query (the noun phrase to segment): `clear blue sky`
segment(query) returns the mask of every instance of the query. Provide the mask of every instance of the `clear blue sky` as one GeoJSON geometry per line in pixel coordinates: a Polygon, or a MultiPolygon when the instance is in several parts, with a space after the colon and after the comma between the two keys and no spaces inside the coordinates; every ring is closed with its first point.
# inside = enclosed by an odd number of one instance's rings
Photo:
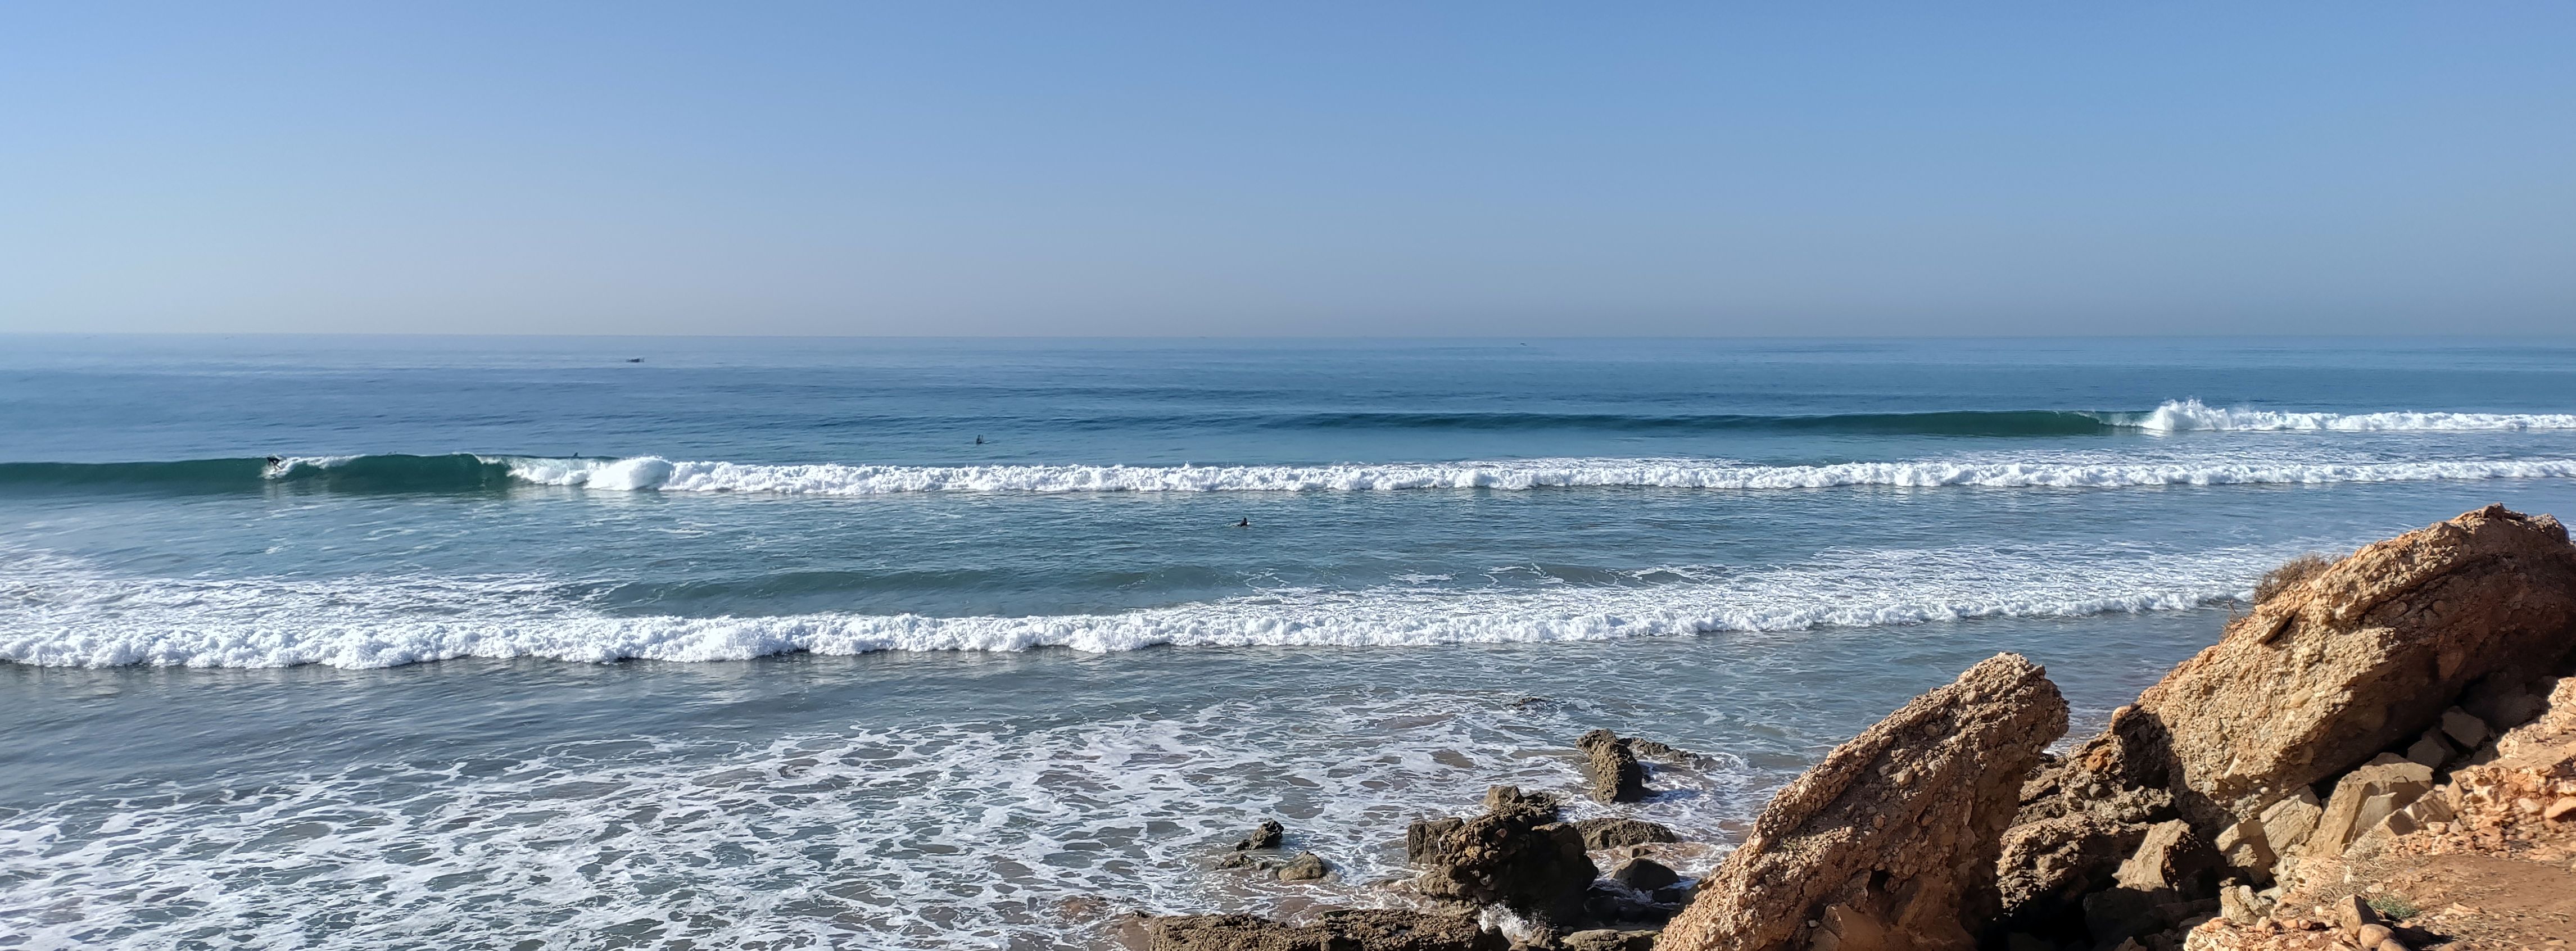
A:
{"type": "Polygon", "coordinates": [[[0,5],[0,330],[362,331],[910,334],[2561,333],[2576,329],[2576,3],[1401,4],[31,3],[0,5]]]}

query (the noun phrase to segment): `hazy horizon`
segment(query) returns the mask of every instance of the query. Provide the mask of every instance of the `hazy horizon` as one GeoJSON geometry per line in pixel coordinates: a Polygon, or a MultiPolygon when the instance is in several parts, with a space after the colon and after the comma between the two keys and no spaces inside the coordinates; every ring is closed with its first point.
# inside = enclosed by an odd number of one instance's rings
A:
{"type": "Polygon", "coordinates": [[[2522,336],[2565,333],[2576,307],[2576,9],[2527,3],[2463,9],[2378,5],[1777,9],[1315,6],[1289,11],[1124,4],[1083,7],[632,6],[368,8],[283,4],[228,8],[148,5],[0,9],[0,332],[813,336],[1294,337],[2522,336]]]}

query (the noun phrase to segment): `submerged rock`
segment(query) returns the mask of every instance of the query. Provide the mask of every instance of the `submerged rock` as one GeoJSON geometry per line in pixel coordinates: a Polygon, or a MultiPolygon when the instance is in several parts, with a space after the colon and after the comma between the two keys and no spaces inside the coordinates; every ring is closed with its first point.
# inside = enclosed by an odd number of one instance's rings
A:
{"type": "Polygon", "coordinates": [[[1558,821],[1559,805],[1552,795],[1524,793],[1515,787],[1497,786],[1488,791],[1485,813],[1474,817],[1417,821],[1407,829],[1407,859],[1426,867],[1414,883],[1417,891],[1428,897],[1478,904],[1502,904],[1514,910],[1556,921],[1573,921],[1581,915],[1586,890],[1599,873],[1586,854],[1584,838],[1573,826],[1558,821]]]}
{"type": "Polygon", "coordinates": [[[1482,928],[1472,916],[1380,909],[1339,909],[1325,912],[1309,924],[1291,924],[1246,914],[1155,917],[1145,921],[1151,951],[1507,951],[1511,943],[1499,932],[1482,928]]]}
{"type": "Polygon", "coordinates": [[[1996,869],[2002,831],[2013,821],[2023,780],[2040,764],[2045,747],[2066,731],[2067,704],[2041,668],[2018,655],[2002,654],[1974,666],[1952,683],[1924,694],[1836,750],[1777,795],[1762,812],[1749,836],[1700,887],[1697,899],[1668,926],[1656,946],[1665,951],[1778,951],[1811,948],[1971,949],[1997,907],[1996,869]]]}
{"type": "Polygon", "coordinates": [[[1323,879],[1330,874],[1330,866],[1319,856],[1312,852],[1302,852],[1281,865],[1275,872],[1275,877],[1281,881],[1307,881],[1323,879]]]}

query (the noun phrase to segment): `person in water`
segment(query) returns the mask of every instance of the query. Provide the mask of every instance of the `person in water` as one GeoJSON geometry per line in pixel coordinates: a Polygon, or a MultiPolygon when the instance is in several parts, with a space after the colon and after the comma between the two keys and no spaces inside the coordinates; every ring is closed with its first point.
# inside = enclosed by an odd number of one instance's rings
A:
{"type": "Polygon", "coordinates": [[[979,435],[974,438],[974,445],[981,445],[985,444],[984,438],[979,435]]]}
{"type": "Polygon", "coordinates": [[[1251,524],[1247,516],[1236,523],[1231,527],[1244,528],[1250,528],[1251,524]]]}

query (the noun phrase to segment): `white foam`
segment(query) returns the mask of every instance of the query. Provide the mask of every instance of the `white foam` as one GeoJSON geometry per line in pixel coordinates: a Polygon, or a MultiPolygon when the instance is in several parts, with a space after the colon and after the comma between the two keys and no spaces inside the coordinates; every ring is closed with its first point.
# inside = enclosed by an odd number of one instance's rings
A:
{"type": "Polygon", "coordinates": [[[1243,492],[1350,492],[1437,489],[1525,490],[1559,488],[1807,489],[1861,486],[1912,487],[2090,488],[2557,478],[2576,478],[2576,459],[2361,462],[2183,460],[2166,462],[1929,460],[1798,466],[1743,465],[1719,460],[1575,458],[1440,463],[1346,464],[1303,466],[1188,466],[1054,465],[937,467],[832,464],[770,465],[668,460],[650,456],[625,459],[505,459],[514,478],[536,484],[627,491],[770,493],[792,495],[865,496],[912,493],[1243,492]]]}
{"type": "Polygon", "coordinates": [[[2198,399],[2167,402],[2128,425],[2157,432],[2205,431],[2329,431],[2352,432],[2417,431],[2514,431],[2576,429],[2576,414],[2507,414],[2395,411],[2354,414],[2322,412],[2291,412],[2207,406],[2198,399]]]}
{"type": "Polygon", "coordinates": [[[1738,574],[1716,566],[1680,566],[1647,572],[1686,580],[1641,586],[1433,587],[1414,579],[1358,591],[1290,590],[1117,613],[957,617],[831,613],[760,616],[616,615],[553,595],[544,578],[360,578],[337,581],[159,579],[114,575],[47,553],[21,554],[0,569],[0,660],[50,666],[272,667],[311,664],[366,669],[461,657],[532,657],[594,662],[621,660],[722,661],[793,652],[855,654],[879,651],[1017,651],[1053,647],[1103,653],[1157,646],[1317,645],[1350,647],[1590,640],[1718,632],[1905,625],[1986,617],[2060,617],[2191,608],[2244,593],[2250,579],[2292,551],[2239,549],[2175,555],[2116,549],[1970,547],[1932,550],[1853,550],[1738,574]]]}
{"type": "MultiPolygon", "coordinates": [[[[781,737],[582,741],[475,763],[337,762],[315,775],[285,776],[229,770],[209,783],[124,789],[113,798],[46,801],[0,819],[0,918],[33,947],[165,947],[195,944],[342,949],[535,946],[554,950],[626,946],[928,948],[1107,947],[1116,916],[1129,911],[1278,913],[1315,904],[1388,905],[1390,894],[1367,883],[1406,871],[1387,837],[1424,815],[1469,812],[1489,784],[1568,789],[1579,784],[1570,739],[1599,721],[1452,692],[1321,690],[1156,705],[1154,712],[987,718],[895,725],[824,723],[781,737]],[[1340,874],[1322,883],[1273,883],[1210,868],[1227,843],[1264,817],[1288,821],[1294,847],[1323,854],[1340,874]],[[639,921],[659,934],[635,942],[639,921]]],[[[1621,809],[1706,840],[1747,819],[1777,777],[1722,755],[1706,770],[1657,772],[1658,800],[1621,809]]],[[[1576,816],[1604,811],[1578,800],[1576,816]]]]}

